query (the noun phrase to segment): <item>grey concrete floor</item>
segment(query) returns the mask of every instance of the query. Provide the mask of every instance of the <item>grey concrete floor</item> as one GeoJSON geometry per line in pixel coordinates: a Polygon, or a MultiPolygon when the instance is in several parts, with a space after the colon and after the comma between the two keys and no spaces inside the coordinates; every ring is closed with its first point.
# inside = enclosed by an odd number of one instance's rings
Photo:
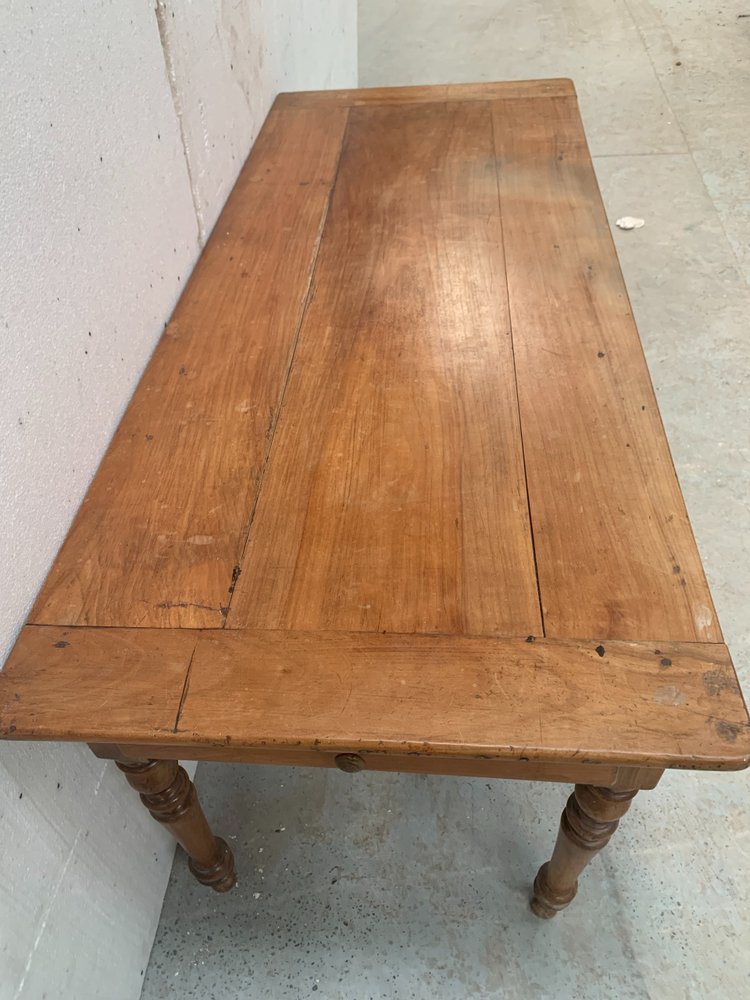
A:
{"type": "MultiPolygon", "coordinates": [[[[747,775],[668,774],[656,791],[640,795],[611,845],[589,868],[572,908],[551,922],[538,922],[527,909],[528,886],[540,861],[548,856],[567,788],[465,779],[200,765],[197,781],[209,816],[235,847],[241,876],[237,890],[223,898],[196,887],[178,853],[144,987],[143,1000],[176,996],[218,1000],[317,996],[333,1000],[465,998],[524,1000],[687,1000],[750,996],[750,784],[747,775]]],[[[646,218],[644,229],[614,233],[678,470],[726,636],[746,688],[750,686],[750,477],[748,457],[750,345],[750,16],[750,4],[697,0],[475,0],[360,0],[361,85],[571,76],[575,81],[610,220],[628,213],[646,218]]]]}

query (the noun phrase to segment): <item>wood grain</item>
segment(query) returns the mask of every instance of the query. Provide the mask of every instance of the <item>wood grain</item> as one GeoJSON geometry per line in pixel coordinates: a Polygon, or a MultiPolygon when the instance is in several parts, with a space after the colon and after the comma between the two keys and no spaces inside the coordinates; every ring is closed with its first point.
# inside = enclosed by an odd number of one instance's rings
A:
{"type": "Polygon", "coordinates": [[[635,788],[657,781],[660,768],[737,769],[750,763],[750,723],[716,617],[682,500],[598,191],[570,83],[546,82],[285,96],[271,115],[131,403],[33,611],[0,677],[0,738],[84,741],[121,748],[167,748],[172,756],[335,764],[337,755],[359,754],[364,767],[541,778],[635,788]]]}
{"type": "Polygon", "coordinates": [[[490,119],[486,103],[353,109],[319,255],[314,292],[305,317],[268,468],[227,622],[229,628],[248,627],[528,635],[541,629],[519,434],[490,119]]]}
{"type": "Polygon", "coordinates": [[[597,636],[603,638],[721,641],[721,633],[673,466],[635,324],[594,175],[574,98],[494,102],[493,118],[502,209],[508,285],[529,496],[546,635],[556,637],[597,636]]]}
{"type": "Polygon", "coordinates": [[[745,767],[750,759],[750,727],[729,655],[722,645],[568,642],[416,636],[266,632],[225,632],[207,634],[196,650],[188,692],[178,724],[178,734],[192,742],[228,740],[235,746],[317,747],[340,751],[420,752],[499,758],[702,768],[745,767]]]}
{"type": "Polygon", "coordinates": [[[43,588],[29,620],[39,623],[179,627],[221,626],[238,565],[309,283],[345,124],[346,110],[274,111],[266,123],[135,394],[43,588]]]}
{"type": "Polygon", "coordinates": [[[180,745],[277,750],[371,753],[626,766],[737,769],[750,763],[750,725],[728,652],[722,644],[537,641],[464,637],[267,631],[74,629],[26,626],[0,679],[0,736],[18,739],[68,739],[111,744],[172,743],[178,758],[180,745]]]}
{"type": "Polygon", "coordinates": [[[110,732],[129,733],[134,741],[152,742],[157,731],[163,740],[174,733],[189,664],[201,632],[188,630],[25,626],[0,676],[0,736],[11,739],[78,740],[86,732],[85,742],[110,742],[110,732]]]}
{"type": "Polygon", "coordinates": [[[274,108],[347,107],[386,105],[413,105],[422,103],[484,101],[492,99],[517,99],[568,96],[576,96],[572,79],[548,79],[499,82],[374,88],[365,88],[338,90],[279,93],[274,108]]]}
{"type": "MultiPolygon", "coordinates": [[[[655,788],[663,774],[663,769],[653,768],[621,767],[610,765],[578,764],[574,762],[547,763],[542,761],[509,760],[416,754],[387,754],[359,750],[358,755],[364,762],[363,770],[382,772],[404,772],[517,780],[547,781],[570,784],[587,783],[602,787],[633,788],[655,788]]],[[[208,744],[191,745],[181,742],[179,746],[180,759],[270,765],[335,768],[338,755],[334,751],[243,748],[227,744],[216,746],[208,744]]],[[[90,744],[92,751],[103,759],[123,760],[144,758],[155,759],[173,759],[176,745],[165,743],[124,745],[106,744],[90,744]]]]}

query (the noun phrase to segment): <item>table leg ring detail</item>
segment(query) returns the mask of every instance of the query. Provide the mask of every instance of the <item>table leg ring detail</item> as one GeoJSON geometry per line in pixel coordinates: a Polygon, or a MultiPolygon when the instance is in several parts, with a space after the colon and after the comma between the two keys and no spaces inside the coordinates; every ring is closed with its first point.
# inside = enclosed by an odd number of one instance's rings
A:
{"type": "Polygon", "coordinates": [[[592,858],[606,845],[618,826],[620,818],[627,812],[636,790],[617,790],[578,784],[569,799],[562,815],[556,844],[550,861],[542,865],[534,881],[531,908],[538,917],[548,919],[567,906],[575,896],[578,888],[578,877],[592,858]]]}
{"type": "Polygon", "coordinates": [[[227,843],[221,837],[215,837],[217,856],[216,860],[212,865],[205,867],[198,863],[194,858],[190,857],[188,862],[190,870],[198,882],[213,889],[218,892],[226,892],[234,887],[236,880],[233,855],[227,843]]]}
{"type": "Polygon", "coordinates": [[[175,760],[146,760],[142,761],[117,761],[117,766],[125,775],[130,785],[140,793],[141,800],[154,818],[169,830],[188,855],[190,870],[199,882],[221,892],[230,890],[236,882],[233,854],[225,841],[213,835],[200,805],[195,787],[183,768],[175,760]]]}

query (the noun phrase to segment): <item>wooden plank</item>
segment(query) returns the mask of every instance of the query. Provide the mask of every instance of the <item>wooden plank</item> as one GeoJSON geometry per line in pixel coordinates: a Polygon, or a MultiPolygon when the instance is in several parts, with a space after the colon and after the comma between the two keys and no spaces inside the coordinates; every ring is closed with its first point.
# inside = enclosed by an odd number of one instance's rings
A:
{"type": "Polygon", "coordinates": [[[346,110],[273,111],[264,127],[124,417],[29,618],[36,623],[194,627],[221,624],[262,471],[310,279],[346,119],[346,110]]]}
{"type": "Polygon", "coordinates": [[[230,628],[249,627],[525,635],[541,629],[520,442],[489,112],[484,103],[353,109],[320,252],[314,292],[306,314],[272,452],[227,623],[230,628]]]}
{"type": "Polygon", "coordinates": [[[177,733],[187,741],[242,746],[398,753],[415,753],[661,767],[744,768],[750,759],[750,727],[727,648],[717,644],[676,643],[648,644],[613,642],[597,648],[594,642],[409,636],[329,633],[224,632],[206,633],[196,652],[177,733]]]}
{"type": "MultiPolygon", "coordinates": [[[[655,788],[663,774],[663,769],[624,767],[601,765],[509,760],[413,754],[404,755],[363,751],[358,753],[365,771],[419,773],[500,779],[546,781],[570,784],[582,783],[611,788],[655,788]]],[[[268,765],[335,768],[338,754],[330,751],[245,748],[237,748],[231,745],[214,746],[205,744],[192,746],[181,742],[177,751],[174,744],[91,744],[92,751],[101,758],[117,760],[152,759],[173,759],[178,751],[180,760],[190,760],[268,765]]]]}
{"type": "Polygon", "coordinates": [[[397,87],[367,88],[281,93],[276,99],[274,108],[333,107],[351,107],[385,105],[411,105],[419,103],[481,101],[492,99],[517,99],[568,96],[576,96],[573,81],[569,79],[541,79],[516,81],[397,87]]]}
{"type": "Polygon", "coordinates": [[[366,634],[366,633],[207,632],[195,653],[188,691],[178,725],[178,735],[189,742],[358,752],[415,753],[658,767],[741,768],[750,763],[750,726],[729,654],[724,645],[684,643],[649,644],[609,642],[605,645],[587,642],[366,634]]]}
{"type": "Polygon", "coordinates": [[[654,394],[590,160],[576,103],[572,98],[495,102],[493,112],[513,337],[529,495],[546,636],[721,641],[721,633],[670,456],[654,394]]]}
{"type": "Polygon", "coordinates": [[[132,740],[150,741],[167,739],[174,731],[190,661],[201,633],[192,630],[96,628],[73,628],[53,626],[25,626],[0,676],[0,738],[108,742],[110,733],[129,733],[132,740]]]}
{"type": "Polygon", "coordinates": [[[70,629],[26,626],[0,679],[0,736],[17,739],[65,739],[114,744],[173,744],[174,752],[206,746],[279,752],[355,752],[618,766],[738,769],[750,763],[750,725],[729,654],[723,644],[586,642],[349,633],[292,633],[283,631],[70,629]]]}

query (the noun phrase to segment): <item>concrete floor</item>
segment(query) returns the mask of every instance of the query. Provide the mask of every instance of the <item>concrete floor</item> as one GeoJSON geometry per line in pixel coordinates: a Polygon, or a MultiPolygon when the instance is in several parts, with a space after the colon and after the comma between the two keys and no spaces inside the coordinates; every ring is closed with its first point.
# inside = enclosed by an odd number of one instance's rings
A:
{"type": "MultiPolygon", "coordinates": [[[[217,1000],[319,996],[331,1000],[473,998],[520,1000],[689,1000],[750,994],[750,782],[747,775],[668,774],[657,791],[640,795],[609,849],[591,865],[572,908],[552,922],[538,922],[527,909],[528,887],[538,864],[548,856],[567,788],[513,782],[201,765],[197,780],[207,811],[219,829],[231,835],[242,877],[237,890],[223,898],[196,887],[178,853],[144,987],[143,1000],[175,996],[217,1000]]],[[[746,154],[750,125],[750,16],[750,6],[706,0],[476,0],[360,1],[360,60],[362,85],[570,76],[575,80],[610,219],[629,214],[646,218],[644,229],[615,235],[673,452],[728,643],[746,685],[750,689],[750,480],[748,456],[750,344],[750,175],[746,154]]]]}

